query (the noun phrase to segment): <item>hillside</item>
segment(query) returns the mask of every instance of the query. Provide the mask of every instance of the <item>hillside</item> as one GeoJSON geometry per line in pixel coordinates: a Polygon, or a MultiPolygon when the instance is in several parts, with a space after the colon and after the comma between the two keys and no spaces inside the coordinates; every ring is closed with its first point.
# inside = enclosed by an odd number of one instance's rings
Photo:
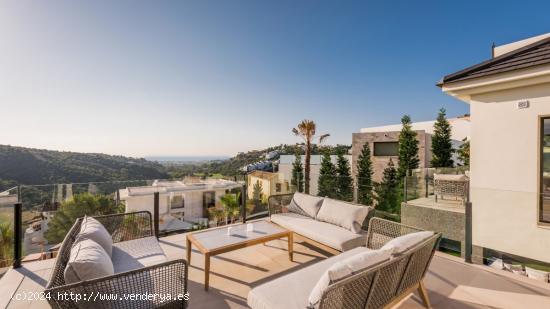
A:
{"type": "Polygon", "coordinates": [[[164,178],[168,177],[162,165],[142,159],[93,153],[64,152],[29,148],[0,145],[0,190],[19,184],[38,184],[61,183],[90,182],[117,180],[135,180],[164,178]]]}

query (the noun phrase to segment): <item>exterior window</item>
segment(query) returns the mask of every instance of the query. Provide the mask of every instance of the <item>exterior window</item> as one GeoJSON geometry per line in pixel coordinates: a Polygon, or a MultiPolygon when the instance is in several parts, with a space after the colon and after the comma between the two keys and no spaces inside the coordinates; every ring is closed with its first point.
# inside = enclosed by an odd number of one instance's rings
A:
{"type": "Polygon", "coordinates": [[[215,207],[215,192],[213,191],[209,191],[207,192],[203,192],[203,199],[204,207],[207,208],[215,207]]]}
{"type": "Polygon", "coordinates": [[[281,192],[282,188],[282,187],[281,183],[276,183],[276,192],[281,192]]]}
{"type": "Polygon", "coordinates": [[[184,208],[185,204],[185,200],[183,195],[175,195],[177,196],[172,196],[170,201],[171,209],[177,209],[184,208]]]}
{"type": "Polygon", "coordinates": [[[398,154],[398,142],[374,142],[373,151],[373,155],[376,156],[397,156],[398,154]]]}
{"type": "Polygon", "coordinates": [[[541,156],[540,177],[541,193],[539,205],[539,222],[550,223],[550,117],[548,118],[543,118],[541,125],[541,156]]]}

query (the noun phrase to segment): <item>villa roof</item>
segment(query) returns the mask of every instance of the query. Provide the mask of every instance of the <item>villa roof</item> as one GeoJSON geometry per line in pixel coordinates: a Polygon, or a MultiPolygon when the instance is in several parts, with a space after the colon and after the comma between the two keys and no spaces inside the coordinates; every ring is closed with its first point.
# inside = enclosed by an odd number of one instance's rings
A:
{"type": "Polygon", "coordinates": [[[520,69],[524,69],[544,64],[550,64],[550,38],[546,38],[535,42],[475,65],[444,77],[436,85],[441,86],[447,83],[461,81],[481,77],[488,76],[520,69]]]}

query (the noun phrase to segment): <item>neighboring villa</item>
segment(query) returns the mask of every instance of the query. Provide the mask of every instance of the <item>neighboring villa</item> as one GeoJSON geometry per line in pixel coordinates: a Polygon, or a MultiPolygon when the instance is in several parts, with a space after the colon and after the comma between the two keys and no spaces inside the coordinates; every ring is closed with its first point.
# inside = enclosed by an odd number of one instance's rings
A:
{"type": "Polygon", "coordinates": [[[497,254],[522,257],[539,261],[550,263],[550,42],[550,33],[540,36],[493,48],[493,58],[444,77],[438,84],[445,93],[470,104],[471,120],[471,166],[470,191],[472,205],[474,255],[480,256],[492,252],[497,254]]]}
{"type": "Polygon", "coordinates": [[[154,193],[159,191],[159,200],[160,230],[168,231],[189,229],[193,223],[202,222],[207,222],[209,208],[220,207],[220,197],[233,190],[242,188],[242,185],[233,181],[214,179],[201,180],[194,178],[187,178],[182,181],[163,181],[157,180],[153,182],[151,186],[131,187],[119,190],[120,200],[125,202],[125,212],[144,211],[148,211],[153,213],[154,201],[154,193]]]}
{"type": "MultiPolygon", "coordinates": [[[[402,128],[401,124],[364,128],[360,129],[360,133],[352,133],[352,163],[353,175],[357,174],[356,169],[357,160],[365,143],[368,142],[371,150],[371,157],[373,164],[373,181],[381,181],[383,172],[391,158],[397,166],[398,152],[398,140],[400,132],[402,128]]],[[[412,129],[416,131],[419,144],[419,152],[420,164],[419,168],[425,168],[430,166],[431,154],[431,137],[434,132],[435,119],[431,121],[417,122],[412,124],[412,129]]],[[[470,134],[470,116],[464,116],[449,119],[448,120],[452,127],[452,138],[453,148],[456,149],[463,144],[463,140],[469,138],[470,134]]],[[[457,163],[461,163],[455,153],[453,160],[457,163]]]]}
{"type": "MultiPolygon", "coordinates": [[[[321,164],[322,155],[311,155],[310,172],[310,194],[317,195],[318,191],[318,181],[321,164]]],[[[281,155],[279,163],[279,171],[284,179],[290,181],[292,178],[292,174],[293,164],[295,160],[295,155],[281,155]]],[[[333,164],[337,164],[337,155],[331,155],[331,160],[333,164]]],[[[351,154],[343,156],[351,163],[352,158],[351,154]]],[[[301,158],[302,162],[302,166],[305,166],[305,155],[302,155],[301,158]]]]}
{"type": "Polygon", "coordinates": [[[290,180],[284,178],[283,174],[279,173],[268,172],[262,171],[253,171],[247,175],[247,193],[248,199],[254,198],[254,186],[260,183],[261,193],[262,197],[266,198],[272,195],[279,194],[291,193],[290,180]]]}

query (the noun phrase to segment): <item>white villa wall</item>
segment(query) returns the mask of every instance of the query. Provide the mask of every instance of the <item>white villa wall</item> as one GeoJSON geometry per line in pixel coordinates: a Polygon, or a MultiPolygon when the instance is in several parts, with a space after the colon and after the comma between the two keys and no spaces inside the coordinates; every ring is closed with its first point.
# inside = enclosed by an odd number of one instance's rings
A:
{"type": "Polygon", "coordinates": [[[539,116],[550,116],[550,82],[534,86],[517,88],[475,95],[471,96],[471,150],[471,198],[473,205],[473,244],[550,263],[550,227],[538,224],[539,158],[539,116]],[[517,109],[517,102],[526,99],[530,100],[530,107],[526,109],[517,109]]]}
{"type": "MultiPolygon", "coordinates": [[[[225,189],[220,189],[216,190],[193,191],[182,193],[174,193],[174,195],[183,195],[185,200],[185,208],[169,209],[169,202],[170,194],[160,194],[159,199],[159,213],[161,216],[171,214],[176,214],[184,212],[184,220],[191,221],[199,218],[203,218],[203,192],[211,191],[215,191],[215,197],[216,205],[220,205],[220,199],[225,193],[225,189]]],[[[130,196],[125,198],[126,207],[125,212],[143,211],[149,211],[153,214],[154,200],[154,195],[150,195],[130,196]]]]}

